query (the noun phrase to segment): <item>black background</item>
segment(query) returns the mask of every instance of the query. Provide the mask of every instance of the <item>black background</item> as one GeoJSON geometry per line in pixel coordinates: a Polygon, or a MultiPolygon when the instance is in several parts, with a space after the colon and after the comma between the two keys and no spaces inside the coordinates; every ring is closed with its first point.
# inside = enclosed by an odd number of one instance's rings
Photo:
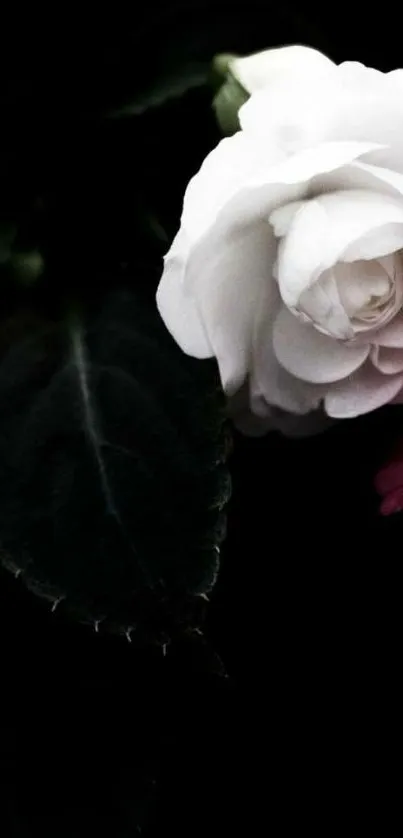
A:
{"type": "MultiPolygon", "coordinates": [[[[230,463],[234,485],[221,573],[209,607],[204,638],[179,641],[163,655],[160,648],[134,649],[122,638],[99,636],[54,614],[7,573],[2,573],[0,598],[1,678],[1,777],[0,835],[95,836],[231,834],[237,827],[246,836],[268,829],[278,836],[300,829],[317,835],[363,830],[364,822],[388,835],[400,768],[400,673],[401,663],[400,544],[402,529],[400,518],[381,520],[372,483],[376,469],[399,433],[402,416],[398,408],[336,428],[325,435],[298,443],[271,437],[261,441],[237,438],[230,463]]],[[[207,63],[217,50],[246,52],[282,43],[303,42],[323,50],[337,60],[354,58],[385,70],[401,65],[401,36],[387,10],[343,2],[334,7],[286,2],[277,8],[251,0],[237,8],[231,3],[195,1],[121,12],[111,6],[88,21],[77,15],[19,20],[3,27],[1,57],[2,151],[11,207],[45,181],[48,193],[64,193],[54,228],[55,240],[71,218],[86,268],[91,258],[112,266],[117,258],[130,262],[132,243],[124,224],[132,182],[126,176],[128,161],[146,154],[156,163],[136,183],[172,236],[176,226],[184,185],[217,136],[204,92],[189,94],[185,105],[173,103],[161,116],[146,116],[139,127],[123,120],[100,130],[99,115],[130,100],[133,81],[145,89],[170,68],[195,61],[207,63]],[[97,191],[114,199],[118,215],[95,212],[97,191]],[[87,174],[83,196],[76,193],[84,170],[87,174]],[[99,239],[107,244],[99,255],[99,239]]]]}

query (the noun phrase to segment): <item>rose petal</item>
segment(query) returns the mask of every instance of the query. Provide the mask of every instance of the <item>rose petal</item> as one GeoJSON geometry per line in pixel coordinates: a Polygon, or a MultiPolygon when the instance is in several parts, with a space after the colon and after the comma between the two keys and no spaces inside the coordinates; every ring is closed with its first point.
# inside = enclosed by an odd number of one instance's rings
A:
{"type": "Polygon", "coordinates": [[[295,73],[278,74],[267,87],[252,95],[248,102],[241,108],[239,116],[242,127],[246,132],[263,133],[283,146],[285,150],[295,151],[318,142],[333,140],[366,140],[375,141],[383,145],[384,149],[373,154],[369,162],[403,172],[403,153],[401,139],[403,132],[403,110],[400,105],[403,93],[401,74],[385,74],[355,62],[346,62],[338,66],[330,66],[313,76],[295,73]]]}
{"type": "Polygon", "coordinates": [[[298,306],[298,311],[305,313],[315,325],[327,334],[340,339],[348,339],[354,337],[354,330],[344,307],[341,302],[339,291],[333,269],[324,272],[318,281],[300,295],[298,306]]]}
{"type": "Polygon", "coordinates": [[[403,404],[403,388],[402,388],[391,402],[391,404],[403,404]]]}
{"type": "Polygon", "coordinates": [[[272,418],[272,422],[277,430],[284,436],[295,439],[300,439],[321,433],[330,428],[335,422],[322,411],[322,408],[303,415],[295,415],[280,411],[275,412],[272,418]]]}
{"type": "MultiPolygon", "coordinates": [[[[388,193],[392,195],[397,193],[403,195],[403,174],[384,167],[371,165],[360,161],[356,161],[351,164],[352,174],[353,178],[360,179],[362,184],[368,184],[369,188],[374,189],[380,185],[384,194],[386,186],[388,190],[388,193]]],[[[357,179],[355,181],[358,187],[357,179]]]]}
{"type": "MultiPolygon", "coordinates": [[[[317,144],[286,160],[274,138],[271,143],[265,136],[257,135],[251,136],[241,131],[233,136],[222,140],[206,158],[199,171],[190,181],[185,194],[181,225],[185,229],[190,246],[204,235],[214,224],[218,215],[231,201],[242,193],[242,202],[248,210],[246,218],[251,218],[254,214],[260,217],[266,212],[266,217],[278,206],[306,195],[309,180],[315,176],[344,166],[378,148],[380,144],[369,142],[344,142],[317,144]],[[264,201],[260,200],[260,193],[253,192],[264,187],[264,201]],[[285,189],[284,185],[298,184],[299,189],[285,189]],[[252,202],[247,200],[248,190],[252,190],[252,202]]],[[[238,223],[244,218],[241,213],[238,223]]]]}
{"type": "Polygon", "coordinates": [[[163,320],[173,337],[185,353],[197,358],[207,358],[214,356],[214,351],[208,339],[198,307],[196,298],[186,290],[180,279],[182,264],[180,257],[172,255],[165,258],[164,272],[158,287],[156,298],[158,310],[163,320]]]}
{"type": "MultiPolygon", "coordinates": [[[[319,174],[330,172],[369,153],[370,151],[381,147],[378,143],[356,142],[347,142],[339,141],[316,144],[309,148],[302,150],[290,157],[284,158],[265,172],[259,172],[257,176],[252,177],[250,183],[251,187],[260,185],[258,177],[262,179],[261,183],[273,184],[280,183],[291,184],[307,181],[319,174]],[[266,179],[262,180],[265,174],[266,179]]],[[[248,138],[250,143],[252,138],[248,138]]]]}
{"type": "Polygon", "coordinates": [[[393,237],[393,244],[400,240],[403,246],[403,202],[388,196],[363,190],[349,190],[323,195],[309,201],[297,213],[286,238],[279,245],[278,265],[279,285],[282,298],[289,307],[297,306],[300,295],[315,282],[322,273],[333,266],[340,258],[344,259],[348,247],[371,231],[371,249],[374,256],[385,256],[385,242],[389,242],[388,236],[382,237],[383,229],[392,224],[401,224],[400,238],[393,237]]]}
{"type": "MultiPolygon", "coordinates": [[[[393,320],[384,326],[379,330],[371,334],[371,342],[384,347],[403,348],[403,313],[400,313],[395,316],[393,320]]],[[[366,336],[368,338],[368,332],[366,336]]]]}
{"type": "Polygon", "coordinates": [[[391,400],[391,404],[398,405],[403,404],[403,388],[402,388],[395,397],[391,400]]]}
{"type": "Polygon", "coordinates": [[[346,262],[357,262],[360,260],[367,260],[378,259],[389,254],[394,253],[403,247],[403,224],[401,222],[393,224],[387,224],[380,226],[375,230],[371,230],[365,235],[357,241],[352,242],[347,248],[342,255],[342,260],[346,262]]]}
{"type": "Polygon", "coordinates": [[[372,411],[392,401],[403,387],[403,374],[391,376],[384,375],[371,364],[365,364],[353,375],[333,385],[329,390],[325,398],[324,404],[326,413],[331,417],[339,419],[353,418],[372,411]]]}
{"type": "Polygon", "coordinates": [[[251,412],[250,404],[249,381],[246,381],[242,387],[232,396],[227,401],[227,412],[229,417],[240,432],[250,436],[261,436],[272,430],[276,430],[272,419],[272,410],[267,404],[264,415],[257,415],[251,412]]]}
{"type": "Polygon", "coordinates": [[[368,307],[371,303],[372,298],[385,299],[390,295],[391,287],[390,277],[383,268],[379,260],[362,260],[351,263],[341,262],[336,265],[334,270],[337,277],[337,283],[341,301],[349,317],[354,317],[368,307]]]}
{"type": "Polygon", "coordinates": [[[253,351],[251,364],[250,385],[250,394],[251,408],[254,413],[262,417],[266,416],[268,411],[273,415],[272,407],[294,414],[302,415],[317,409],[323,396],[322,389],[315,385],[300,381],[289,374],[279,363],[275,355],[272,337],[273,323],[282,304],[280,298],[276,284],[273,283],[270,304],[262,305],[256,310],[253,339],[253,351]]]}
{"type": "Polygon", "coordinates": [[[333,382],[348,376],[363,364],[369,353],[369,346],[340,342],[333,339],[321,333],[309,324],[303,323],[283,306],[276,319],[273,331],[273,343],[276,356],[280,364],[290,373],[303,381],[321,384],[333,382]]]}
{"type": "Polygon", "coordinates": [[[287,234],[294,220],[296,215],[304,205],[306,201],[294,201],[285,204],[272,212],[269,217],[269,222],[273,227],[274,233],[276,237],[282,237],[287,234]]]}
{"type": "Polygon", "coordinates": [[[209,342],[218,361],[223,388],[228,395],[234,393],[246,378],[251,363],[253,330],[257,311],[262,308],[270,311],[272,290],[275,286],[270,274],[275,252],[275,240],[267,222],[257,222],[237,229],[230,228],[218,223],[212,232],[191,255],[188,267],[188,287],[194,294],[209,342]]]}
{"type": "Polygon", "coordinates": [[[403,196],[403,175],[387,168],[367,164],[360,160],[356,160],[351,163],[327,173],[322,174],[312,179],[311,186],[312,194],[318,195],[336,191],[351,189],[366,190],[396,197],[403,196]]]}
{"type": "Polygon", "coordinates": [[[389,375],[403,372],[403,349],[378,346],[372,348],[370,357],[375,367],[384,374],[389,375]]]}
{"type": "Polygon", "coordinates": [[[254,179],[261,183],[263,175],[284,158],[276,145],[258,137],[250,138],[240,131],[231,137],[223,139],[210,153],[205,159],[199,171],[190,181],[185,193],[181,225],[186,231],[190,246],[201,238],[214,223],[219,213],[228,203],[235,196],[254,179]]]}
{"type": "Polygon", "coordinates": [[[331,94],[339,87],[334,77],[337,68],[329,62],[327,66],[322,68],[316,79],[312,74],[284,72],[272,78],[270,84],[252,94],[248,101],[240,108],[238,116],[242,128],[244,132],[273,139],[287,153],[293,153],[326,140],[334,140],[329,130],[331,119],[331,112],[325,89],[331,94]]]}
{"type": "Polygon", "coordinates": [[[403,158],[400,139],[403,126],[403,113],[400,104],[403,93],[403,75],[401,70],[385,73],[365,66],[357,62],[345,62],[339,66],[337,74],[340,84],[339,114],[333,103],[335,136],[339,136],[358,139],[364,136],[369,139],[377,138],[378,142],[384,143],[386,149],[375,153],[372,159],[375,164],[389,166],[396,171],[403,171],[403,158]]]}
{"type": "Polygon", "coordinates": [[[246,404],[243,410],[239,410],[230,403],[230,416],[235,426],[242,434],[253,437],[261,437],[269,432],[278,431],[284,436],[293,439],[300,439],[321,433],[328,429],[335,422],[321,410],[317,410],[303,415],[297,415],[274,408],[268,410],[266,417],[258,416],[250,411],[250,409],[246,404]]]}
{"type": "Polygon", "coordinates": [[[268,407],[274,407],[287,412],[302,416],[318,409],[324,394],[317,386],[309,382],[299,380],[288,373],[278,362],[272,350],[268,349],[266,357],[266,363],[253,370],[251,377],[251,409],[256,415],[265,416],[268,407]]]}
{"type": "Polygon", "coordinates": [[[274,80],[285,73],[293,73],[310,75],[319,73],[330,66],[335,66],[328,58],[313,48],[297,45],[292,45],[263,51],[243,58],[234,59],[231,63],[231,71],[247,92],[252,93],[273,83],[274,80]]]}

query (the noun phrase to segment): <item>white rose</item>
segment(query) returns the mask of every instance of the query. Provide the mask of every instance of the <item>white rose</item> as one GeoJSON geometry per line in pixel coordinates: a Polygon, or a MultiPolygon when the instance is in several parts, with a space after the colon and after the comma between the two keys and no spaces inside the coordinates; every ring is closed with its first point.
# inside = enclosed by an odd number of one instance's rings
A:
{"type": "Polygon", "coordinates": [[[228,59],[228,69],[243,88],[250,94],[268,87],[277,78],[281,75],[283,83],[287,73],[309,76],[316,75],[334,65],[326,56],[312,48],[297,45],[268,50],[242,58],[233,57],[228,59]]]}
{"type": "Polygon", "coordinates": [[[347,418],[368,412],[388,402],[403,400],[403,69],[385,74],[352,62],[337,66],[317,52],[299,47],[271,51],[260,56],[237,61],[237,75],[253,94],[239,112],[241,131],[223,141],[211,152],[187,188],[180,229],[167,256],[157,295],[158,308],[169,330],[185,352],[199,358],[216,356],[224,389],[230,397],[247,389],[251,413],[268,424],[284,412],[304,416],[322,407],[329,417],[347,418]]]}

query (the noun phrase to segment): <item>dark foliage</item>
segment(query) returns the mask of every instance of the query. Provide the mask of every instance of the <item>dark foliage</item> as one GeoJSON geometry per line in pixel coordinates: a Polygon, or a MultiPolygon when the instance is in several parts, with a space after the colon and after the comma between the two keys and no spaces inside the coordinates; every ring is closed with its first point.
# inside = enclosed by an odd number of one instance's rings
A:
{"type": "Polygon", "coordinates": [[[208,593],[214,583],[218,567],[219,546],[224,534],[223,508],[228,498],[228,476],[223,465],[226,457],[224,419],[214,365],[202,365],[183,357],[160,323],[157,313],[142,305],[133,294],[123,293],[106,296],[95,314],[72,309],[61,322],[31,324],[22,338],[14,339],[2,359],[0,369],[1,438],[0,523],[2,561],[34,591],[83,618],[122,631],[141,630],[144,619],[158,620],[158,606],[179,609],[185,596],[208,593]]]}

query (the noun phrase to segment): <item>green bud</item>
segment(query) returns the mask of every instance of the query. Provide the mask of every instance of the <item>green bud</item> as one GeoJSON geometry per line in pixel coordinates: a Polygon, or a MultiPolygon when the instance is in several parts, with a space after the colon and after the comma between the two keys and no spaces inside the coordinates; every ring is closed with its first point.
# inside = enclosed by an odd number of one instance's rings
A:
{"type": "Polygon", "coordinates": [[[231,53],[223,53],[215,56],[212,62],[210,73],[210,83],[216,93],[220,88],[226,82],[231,63],[239,56],[231,53]]]}
{"type": "Polygon", "coordinates": [[[240,129],[238,114],[239,110],[249,97],[248,93],[235,76],[232,67],[238,56],[231,54],[220,54],[214,58],[212,66],[211,78],[213,87],[217,90],[216,95],[213,101],[213,105],[218,123],[222,131],[226,135],[232,135],[240,129]]]}

